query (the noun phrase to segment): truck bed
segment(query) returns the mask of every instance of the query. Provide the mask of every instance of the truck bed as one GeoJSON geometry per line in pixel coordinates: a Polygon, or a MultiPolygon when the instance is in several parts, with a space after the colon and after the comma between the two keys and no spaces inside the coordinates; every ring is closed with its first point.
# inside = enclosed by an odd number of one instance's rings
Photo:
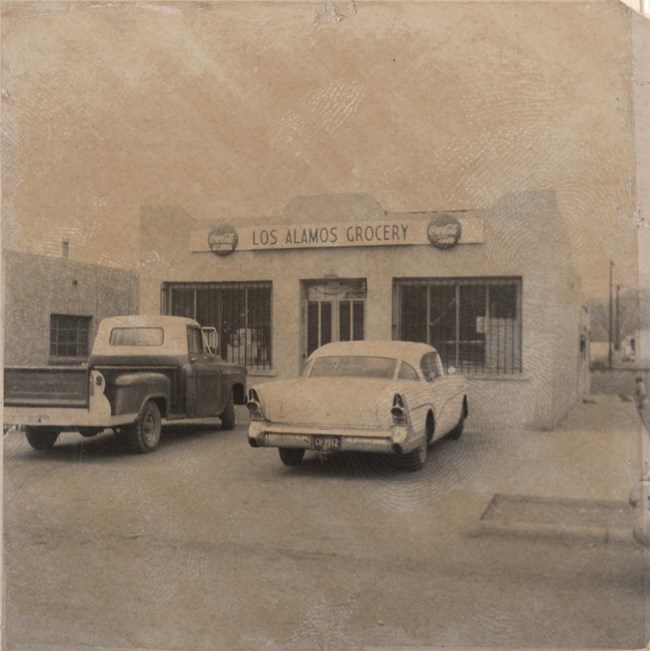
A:
{"type": "Polygon", "coordinates": [[[89,403],[89,370],[83,366],[67,367],[59,366],[49,367],[9,367],[4,369],[4,405],[15,407],[58,407],[87,408],[89,403]]]}

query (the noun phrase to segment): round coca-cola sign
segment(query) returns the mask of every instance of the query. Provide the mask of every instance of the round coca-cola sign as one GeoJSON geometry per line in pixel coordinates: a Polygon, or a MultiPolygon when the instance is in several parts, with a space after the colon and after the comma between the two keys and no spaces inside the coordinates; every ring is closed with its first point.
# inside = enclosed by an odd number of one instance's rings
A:
{"type": "Polygon", "coordinates": [[[211,230],[208,236],[208,243],[211,251],[218,255],[227,255],[233,252],[237,246],[238,242],[238,235],[236,230],[231,224],[224,224],[216,227],[211,230]]]}
{"type": "Polygon", "coordinates": [[[454,215],[440,215],[431,219],[427,229],[427,235],[430,242],[434,247],[442,249],[450,248],[456,245],[461,237],[462,229],[460,222],[454,215]]]}

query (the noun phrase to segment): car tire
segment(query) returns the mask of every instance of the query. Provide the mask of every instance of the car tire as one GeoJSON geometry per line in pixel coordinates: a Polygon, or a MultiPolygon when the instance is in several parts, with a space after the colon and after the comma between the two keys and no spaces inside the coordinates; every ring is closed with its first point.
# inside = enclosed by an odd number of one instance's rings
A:
{"type": "Polygon", "coordinates": [[[161,435],[161,416],[159,406],[152,400],[146,402],[137,421],[127,428],[129,445],[133,451],[141,453],[147,453],[152,451],[158,446],[161,435]]]}
{"type": "Polygon", "coordinates": [[[229,394],[226,406],[224,410],[220,415],[221,423],[221,429],[226,430],[233,430],[235,427],[235,419],[234,398],[232,390],[229,394]]]}
{"type": "Polygon", "coordinates": [[[463,432],[464,426],[464,415],[461,416],[457,424],[448,434],[448,438],[454,440],[458,440],[461,436],[463,432]]]}
{"type": "Polygon", "coordinates": [[[281,460],[284,465],[291,466],[297,466],[302,462],[305,452],[304,448],[279,448],[279,455],[281,460]]]}
{"type": "Polygon", "coordinates": [[[464,422],[467,415],[467,404],[464,400],[461,413],[458,423],[449,433],[447,437],[453,440],[458,440],[461,436],[463,432],[464,428],[464,422]]]}
{"type": "Polygon", "coordinates": [[[79,433],[82,437],[86,438],[90,438],[95,436],[99,434],[102,430],[98,428],[80,428],[79,433]]]}
{"type": "Polygon", "coordinates": [[[26,430],[26,437],[29,444],[33,449],[41,451],[49,449],[53,447],[59,435],[59,432],[55,430],[41,428],[27,427],[26,430]]]}
{"type": "Polygon", "coordinates": [[[425,431],[426,435],[427,445],[431,445],[433,441],[435,430],[435,423],[433,415],[431,412],[429,412],[426,420],[425,427],[425,431]]]}
{"type": "Polygon", "coordinates": [[[425,435],[424,439],[419,446],[410,452],[399,457],[400,462],[399,463],[400,467],[409,472],[419,471],[424,465],[426,460],[428,449],[428,443],[425,435]]]}

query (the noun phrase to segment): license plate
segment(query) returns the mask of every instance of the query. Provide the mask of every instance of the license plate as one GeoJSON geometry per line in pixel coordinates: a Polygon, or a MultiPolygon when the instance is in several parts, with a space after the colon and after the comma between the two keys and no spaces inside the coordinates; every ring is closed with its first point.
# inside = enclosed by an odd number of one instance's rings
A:
{"type": "Polygon", "coordinates": [[[314,436],[313,439],[314,448],[317,449],[327,450],[328,449],[340,449],[341,445],[341,438],[337,436],[314,436]]]}

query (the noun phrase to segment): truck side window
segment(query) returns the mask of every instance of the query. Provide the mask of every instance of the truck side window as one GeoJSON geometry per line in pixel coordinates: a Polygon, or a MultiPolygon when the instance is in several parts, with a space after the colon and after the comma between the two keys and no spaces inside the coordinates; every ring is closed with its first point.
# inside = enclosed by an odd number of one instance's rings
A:
{"type": "Polygon", "coordinates": [[[203,353],[203,339],[202,334],[200,329],[196,327],[188,327],[188,353],[191,355],[198,355],[203,353]]]}

